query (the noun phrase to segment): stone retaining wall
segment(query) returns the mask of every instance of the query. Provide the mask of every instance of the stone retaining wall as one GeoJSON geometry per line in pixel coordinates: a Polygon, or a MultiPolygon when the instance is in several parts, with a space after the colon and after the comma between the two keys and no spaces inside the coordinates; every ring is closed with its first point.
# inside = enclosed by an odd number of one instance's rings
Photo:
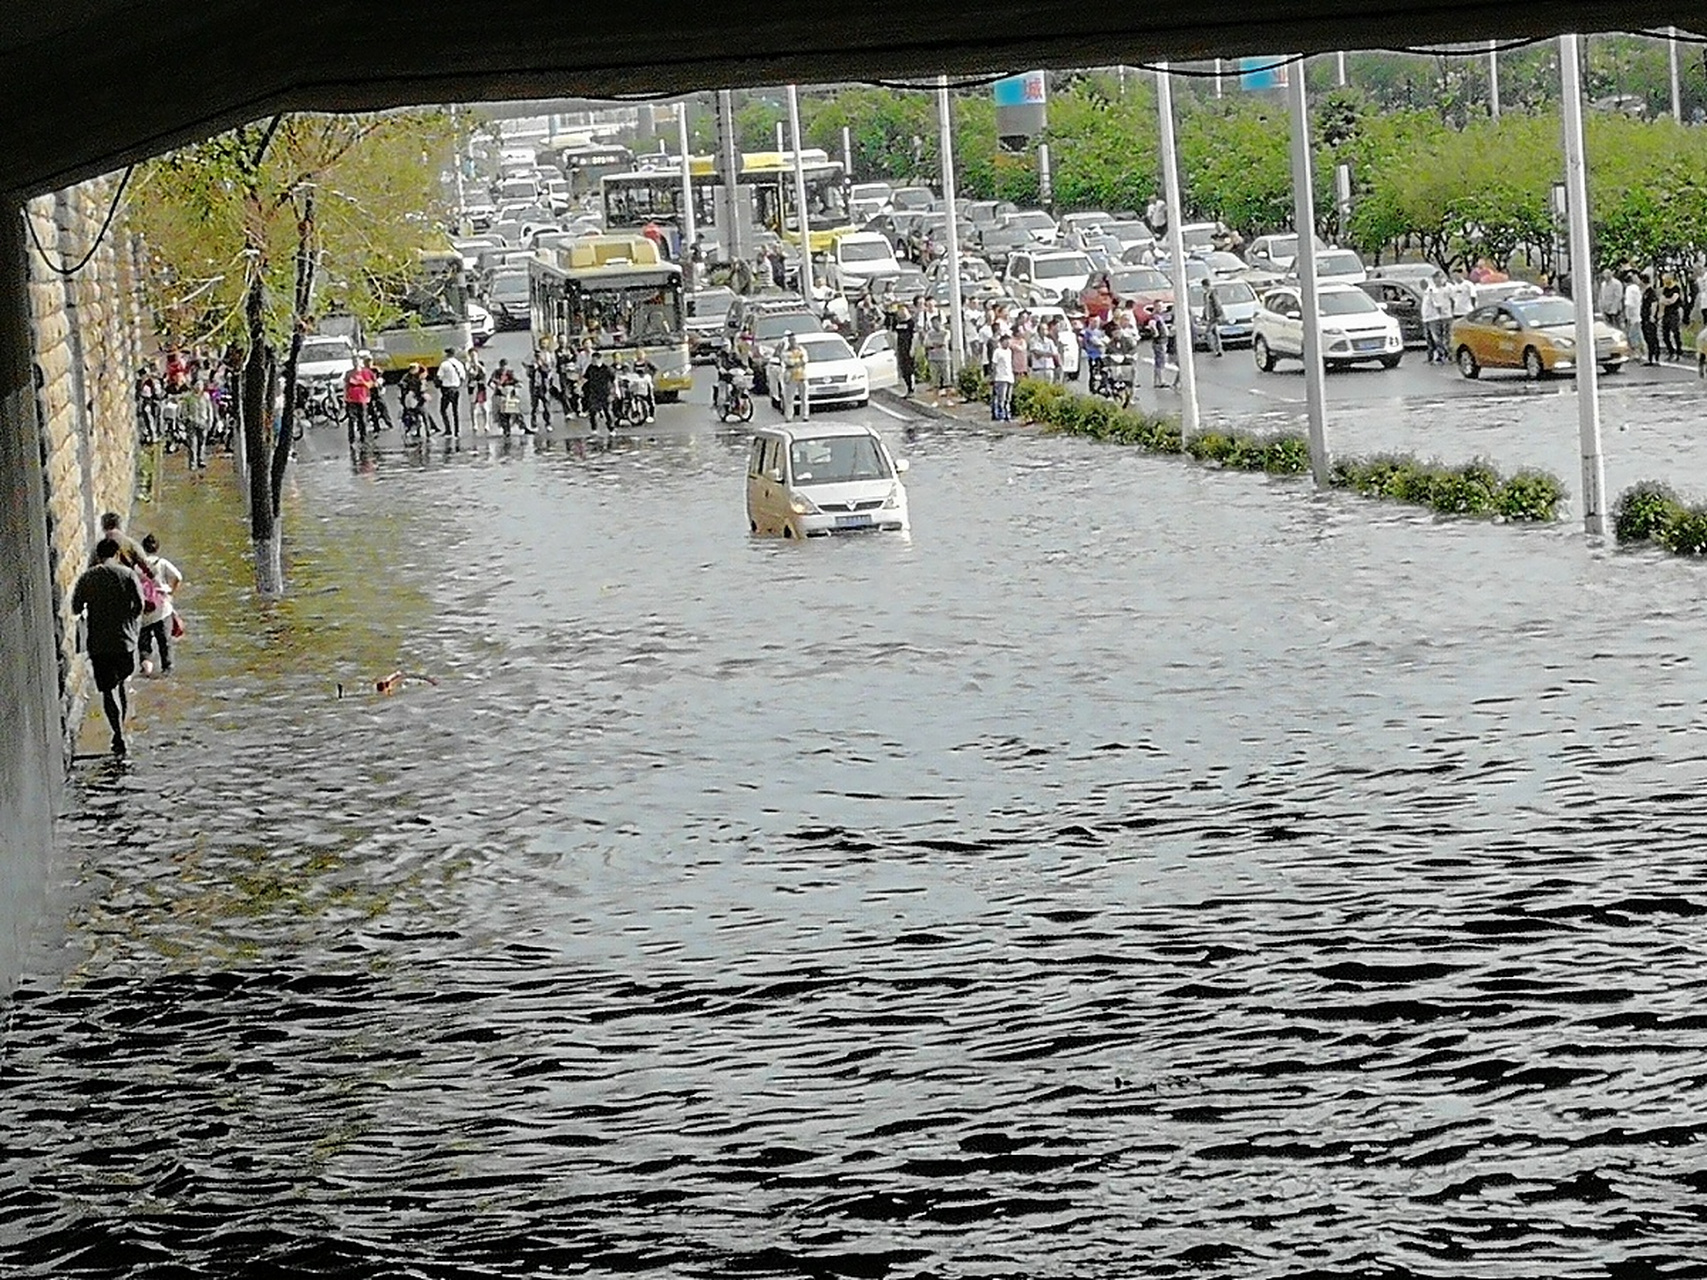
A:
{"type": "Polygon", "coordinates": [[[100,513],[111,510],[129,519],[135,490],[137,449],[131,377],[143,358],[141,311],[133,274],[134,257],[120,217],[83,268],[67,278],[53,268],[76,266],[94,244],[112,200],[114,179],[103,179],[29,202],[26,213],[44,252],[30,251],[28,292],[34,335],[54,610],[57,622],[60,706],[66,751],[74,743],[89,691],[87,667],[75,650],[75,630],[70,608],[72,590],[96,538],[100,513]]]}

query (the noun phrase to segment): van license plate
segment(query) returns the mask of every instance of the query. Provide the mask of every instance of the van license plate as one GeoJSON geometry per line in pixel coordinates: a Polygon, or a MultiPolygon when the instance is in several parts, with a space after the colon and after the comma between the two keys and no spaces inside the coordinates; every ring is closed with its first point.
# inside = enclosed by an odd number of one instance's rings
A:
{"type": "Polygon", "coordinates": [[[836,516],[835,523],[836,528],[861,528],[870,526],[872,522],[872,516],[863,514],[836,516]]]}

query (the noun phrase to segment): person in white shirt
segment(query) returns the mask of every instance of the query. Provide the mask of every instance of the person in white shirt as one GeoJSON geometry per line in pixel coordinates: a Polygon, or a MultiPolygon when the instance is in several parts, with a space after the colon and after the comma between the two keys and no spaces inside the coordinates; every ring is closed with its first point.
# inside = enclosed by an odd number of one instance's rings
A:
{"type": "Polygon", "coordinates": [[[996,338],[991,357],[991,415],[993,421],[1009,421],[1012,415],[1012,397],[1015,377],[1013,360],[1009,337],[1004,333],[996,338]]]}
{"type": "Polygon", "coordinates": [[[140,668],[144,676],[153,674],[153,651],[158,648],[160,675],[169,674],[172,668],[171,638],[174,624],[173,593],[185,580],[176,566],[159,553],[159,541],[152,532],[142,539],[141,548],[149,568],[153,571],[155,585],[154,602],[148,604],[142,616],[138,619],[140,668]]]}
{"type": "Polygon", "coordinates": [[[1444,273],[1438,272],[1424,285],[1420,313],[1425,328],[1428,361],[1432,364],[1447,362],[1449,350],[1449,329],[1452,312],[1452,304],[1444,273]]]}
{"type": "Polygon", "coordinates": [[[1627,279],[1624,289],[1623,301],[1624,313],[1624,326],[1627,330],[1635,328],[1639,323],[1642,310],[1642,289],[1636,273],[1632,272],[1627,279]]]}
{"type": "Polygon", "coordinates": [[[1604,270],[1602,274],[1601,282],[1597,294],[1597,308],[1605,322],[1616,327],[1621,327],[1622,316],[1623,286],[1615,274],[1609,270],[1604,270]]]}
{"type": "Polygon", "coordinates": [[[1081,362],[1081,349],[1076,323],[1063,333],[1057,325],[1056,333],[1060,354],[1060,366],[1064,380],[1075,383],[1079,377],[1081,362]]]}
{"type": "Polygon", "coordinates": [[[456,354],[454,348],[447,347],[436,374],[441,407],[441,418],[447,431],[455,438],[460,439],[460,412],[461,390],[467,379],[466,367],[456,354]]]}
{"type": "Polygon", "coordinates": [[[1476,290],[1474,284],[1468,280],[1463,272],[1459,270],[1449,288],[1451,307],[1451,318],[1458,319],[1467,316],[1476,306],[1476,290]]]}

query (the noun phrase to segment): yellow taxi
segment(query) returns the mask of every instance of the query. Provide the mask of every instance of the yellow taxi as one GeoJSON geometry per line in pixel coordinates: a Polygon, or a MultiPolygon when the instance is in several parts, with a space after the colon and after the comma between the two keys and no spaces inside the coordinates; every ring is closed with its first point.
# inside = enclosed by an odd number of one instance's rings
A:
{"type": "MultiPolygon", "coordinates": [[[[1553,373],[1573,373],[1581,358],[1576,346],[1575,313],[1573,301],[1557,295],[1544,294],[1529,297],[1513,298],[1478,307],[1451,325],[1449,348],[1462,374],[1469,379],[1478,377],[1482,369],[1521,369],[1532,380],[1553,373]]],[[[1625,333],[1596,319],[1594,359],[1605,373],[1617,372],[1629,358],[1630,348],[1625,333]]]]}

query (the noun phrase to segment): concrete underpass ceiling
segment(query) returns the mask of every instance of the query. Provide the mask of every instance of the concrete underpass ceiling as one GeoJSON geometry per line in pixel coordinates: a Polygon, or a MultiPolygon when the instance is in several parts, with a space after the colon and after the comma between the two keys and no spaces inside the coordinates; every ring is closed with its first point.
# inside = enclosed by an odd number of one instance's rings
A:
{"type": "Polygon", "coordinates": [[[362,110],[431,103],[682,92],[701,89],[1121,63],[1457,43],[1479,38],[1545,37],[1567,30],[1707,28],[1701,8],[1654,1],[1611,7],[1582,0],[1552,0],[1544,6],[1433,0],[1403,6],[1371,0],[1227,0],[1214,4],[1076,5],[1057,0],[975,5],[926,0],[859,0],[843,5],[779,3],[571,5],[493,0],[456,4],[435,0],[400,0],[387,4],[309,0],[51,0],[12,14],[0,30],[0,118],[10,123],[0,158],[0,190],[26,194],[52,189],[280,110],[362,110]]]}

